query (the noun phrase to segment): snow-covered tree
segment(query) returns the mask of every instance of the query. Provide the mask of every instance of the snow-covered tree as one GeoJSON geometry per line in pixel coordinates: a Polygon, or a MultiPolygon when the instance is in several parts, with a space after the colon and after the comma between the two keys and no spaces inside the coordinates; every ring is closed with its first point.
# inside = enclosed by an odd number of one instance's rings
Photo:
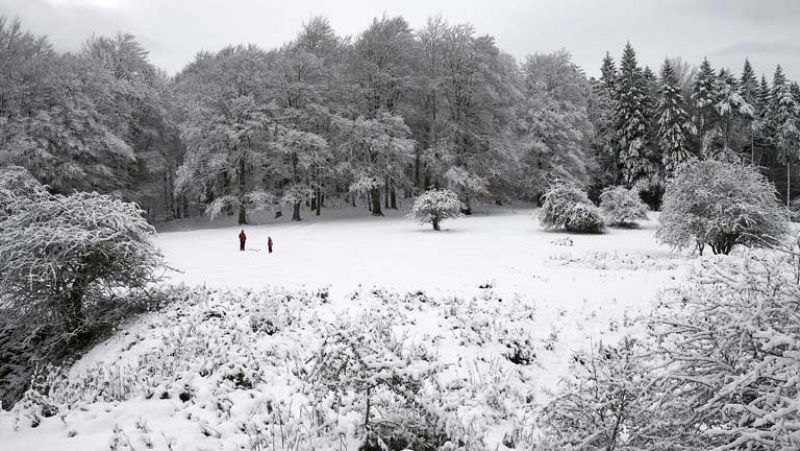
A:
{"type": "Polygon", "coordinates": [[[737,245],[757,247],[777,243],[786,231],[787,212],[776,201],[774,186],[753,167],[711,160],[684,163],[676,171],[665,192],[659,227],[655,236],[663,243],[680,248],[695,247],[702,253],[705,246],[709,246],[715,254],[727,254],[737,245]]]}
{"type": "Polygon", "coordinates": [[[456,193],[445,189],[432,189],[421,194],[416,198],[409,214],[409,216],[415,219],[421,224],[431,223],[434,230],[440,230],[440,223],[446,219],[459,217],[461,214],[461,203],[456,193]]]}
{"type": "Polygon", "coordinates": [[[592,143],[598,163],[597,182],[600,186],[616,185],[621,179],[619,171],[618,157],[615,147],[616,139],[616,120],[615,116],[616,108],[616,66],[611,56],[607,51],[601,67],[601,79],[592,81],[588,109],[588,115],[595,129],[594,139],[592,143]]]}
{"type": "Polygon", "coordinates": [[[206,213],[212,218],[222,214],[238,213],[238,224],[248,224],[248,212],[262,210],[270,207],[273,203],[260,201],[269,200],[269,196],[263,196],[264,188],[259,182],[272,159],[269,146],[272,137],[267,126],[267,118],[252,96],[243,96],[229,100],[223,113],[197,118],[198,122],[184,132],[184,138],[190,146],[188,155],[179,174],[177,189],[184,192],[195,188],[194,184],[199,184],[204,192],[212,193],[213,200],[207,204],[206,213]]]}
{"type": "Polygon", "coordinates": [[[642,70],[638,65],[633,47],[628,43],[625,48],[620,64],[620,68],[617,80],[616,114],[617,124],[617,144],[620,164],[622,169],[623,181],[627,187],[631,187],[638,179],[649,176],[654,173],[650,158],[648,147],[649,127],[648,106],[648,86],[642,70]]]}
{"type": "Polygon", "coordinates": [[[625,227],[635,226],[638,221],[647,219],[647,207],[636,192],[622,187],[613,187],[603,191],[600,196],[600,208],[603,214],[603,219],[607,224],[625,227]]]}
{"type": "Polygon", "coordinates": [[[695,108],[695,116],[694,118],[698,132],[698,136],[701,142],[701,150],[700,155],[705,155],[707,152],[708,142],[711,138],[710,134],[715,132],[718,122],[717,112],[715,106],[717,103],[717,77],[707,58],[704,59],[695,78],[692,96],[695,108]]]}
{"type": "Polygon", "coordinates": [[[778,153],[778,158],[786,167],[786,205],[789,206],[791,202],[791,165],[800,159],[800,107],[793,95],[790,82],[786,78],[780,65],[775,69],[768,112],[768,119],[772,142],[778,153]]]}
{"type": "Polygon", "coordinates": [[[521,136],[519,143],[522,153],[520,157],[525,167],[523,173],[534,197],[540,195],[546,186],[555,183],[572,183],[587,186],[589,179],[589,171],[594,163],[586,151],[594,130],[588,115],[589,86],[583,73],[572,63],[569,53],[561,51],[550,54],[537,54],[528,57],[522,68],[525,100],[520,109],[517,128],[521,136]]]}
{"type": "Polygon", "coordinates": [[[755,139],[756,131],[760,128],[758,107],[759,85],[755,73],[748,59],[745,59],[744,66],[740,77],[738,92],[744,102],[751,106],[752,110],[749,114],[743,114],[743,118],[748,125],[750,160],[751,165],[755,164],[755,139]]]}
{"type": "Polygon", "coordinates": [[[276,123],[268,106],[268,82],[273,76],[268,70],[270,58],[264,51],[253,46],[226,47],[216,54],[202,53],[178,75],[176,90],[182,105],[181,116],[182,138],[187,147],[187,155],[178,173],[176,190],[185,195],[197,196],[206,206],[206,213],[213,217],[219,214],[238,214],[239,224],[248,222],[248,212],[270,208],[272,202],[260,202],[269,199],[264,192],[275,195],[274,185],[264,182],[277,170],[275,166],[280,160],[274,156],[272,145],[276,123]]]}
{"type": "Polygon", "coordinates": [[[459,195],[462,200],[464,213],[468,215],[472,214],[472,208],[471,201],[477,197],[488,193],[487,186],[487,181],[483,178],[473,173],[471,173],[462,167],[453,166],[443,175],[448,188],[459,195]]]}
{"type": "MultiPolygon", "coordinates": [[[[0,291],[6,293],[8,302],[23,315],[29,315],[35,321],[51,324],[68,333],[81,333],[84,325],[87,311],[99,297],[117,288],[141,288],[152,282],[156,271],[161,265],[160,254],[153,241],[155,229],[146,222],[137,206],[108,196],[94,193],[76,193],[68,196],[48,194],[36,189],[33,194],[21,192],[6,184],[9,178],[2,175],[3,187],[0,192],[9,193],[16,205],[11,214],[0,218],[0,291]]],[[[3,196],[3,203],[6,207],[8,200],[3,196]]]]}
{"type": "Polygon", "coordinates": [[[718,79],[716,111],[720,120],[722,144],[722,148],[721,152],[729,159],[736,159],[738,156],[734,158],[734,151],[731,146],[736,140],[736,136],[738,129],[737,125],[742,118],[752,117],[753,109],[752,105],[746,102],[739,92],[739,88],[735,79],[731,73],[726,69],[721,69],[719,75],[718,79]]]}
{"type": "Polygon", "coordinates": [[[371,212],[375,216],[382,216],[380,190],[388,180],[395,187],[408,187],[408,178],[405,170],[413,157],[414,141],[407,138],[409,131],[402,118],[384,112],[373,120],[361,116],[354,120],[339,118],[335,121],[338,132],[336,139],[337,151],[347,161],[346,168],[351,178],[350,191],[356,193],[364,193],[369,196],[371,212]]]}
{"type": "Polygon", "coordinates": [[[672,172],[676,166],[690,158],[689,142],[688,138],[694,130],[687,113],[677,75],[669,60],[665,60],[661,73],[661,80],[662,86],[659,93],[658,102],[656,113],[658,124],[658,140],[662,150],[663,158],[663,165],[668,173],[672,172]]]}

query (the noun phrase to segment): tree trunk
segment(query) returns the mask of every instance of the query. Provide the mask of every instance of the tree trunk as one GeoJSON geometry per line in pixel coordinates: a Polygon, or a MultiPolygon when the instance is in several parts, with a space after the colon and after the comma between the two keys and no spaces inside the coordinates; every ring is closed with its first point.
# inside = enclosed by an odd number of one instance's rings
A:
{"type": "Polygon", "coordinates": [[[318,187],[316,190],[316,200],[317,198],[316,205],[316,215],[319,216],[321,215],[322,198],[321,189],[318,187]]]}
{"type": "Polygon", "coordinates": [[[396,192],[393,188],[390,194],[390,208],[396,210],[398,209],[397,205],[396,192]]]}
{"type": "Polygon", "coordinates": [[[414,184],[416,188],[421,189],[421,178],[420,169],[421,157],[420,153],[421,153],[420,145],[416,145],[415,159],[414,168],[414,184]]]}
{"type": "Polygon", "coordinates": [[[791,162],[787,162],[787,181],[786,196],[787,208],[790,208],[791,198],[791,162]]]}
{"type": "Polygon", "coordinates": [[[383,216],[381,209],[381,202],[380,189],[376,187],[370,190],[371,207],[371,211],[373,216],[383,216]]]}
{"type": "Polygon", "coordinates": [[[246,189],[245,176],[245,162],[243,157],[240,157],[239,162],[239,207],[238,224],[240,225],[247,224],[246,208],[244,202],[244,198],[246,189]]]}
{"type": "Polygon", "coordinates": [[[754,133],[752,129],[752,125],[751,123],[750,137],[751,157],[751,165],[754,165],[754,133]]]}
{"type": "Polygon", "coordinates": [[[462,214],[466,215],[468,216],[472,214],[472,212],[470,199],[467,195],[465,198],[464,204],[464,208],[462,210],[462,214]]]}
{"type": "Polygon", "coordinates": [[[293,212],[292,221],[301,221],[302,219],[300,216],[300,212],[301,202],[295,202],[293,206],[293,212]]]}
{"type": "Polygon", "coordinates": [[[247,221],[246,208],[243,201],[241,201],[239,206],[238,219],[238,224],[240,225],[244,225],[249,223],[247,221]]]}
{"type": "Polygon", "coordinates": [[[436,231],[440,231],[439,218],[433,218],[432,221],[433,229],[436,231]]]}
{"type": "Polygon", "coordinates": [[[386,178],[384,187],[384,208],[388,209],[390,208],[389,203],[389,190],[390,192],[389,182],[388,178],[386,178]]]}

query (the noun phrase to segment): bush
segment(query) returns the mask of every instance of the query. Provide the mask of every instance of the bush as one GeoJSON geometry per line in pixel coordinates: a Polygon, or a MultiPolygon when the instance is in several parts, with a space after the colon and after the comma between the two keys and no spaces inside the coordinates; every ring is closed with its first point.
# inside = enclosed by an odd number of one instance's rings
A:
{"type": "Polygon", "coordinates": [[[685,163],[676,170],[674,178],[666,189],[657,237],[661,242],[680,248],[695,246],[701,253],[707,244],[715,254],[728,254],[737,243],[748,246],[769,246],[777,243],[787,230],[788,212],[777,202],[774,186],[753,168],[738,164],[715,161],[685,163]]]}
{"type": "Polygon", "coordinates": [[[664,293],[648,327],[648,336],[634,346],[628,338],[615,347],[599,345],[587,355],[575,355],[574,370],[555,397],[543,410],[540,420],[545,446],[541,449],[638,449],[659,450],[680,449],[685,451],[751,449],[777,450],[800,449],[800,416],[797,411],[800,388],[797,370],[800,365],[800,327],[796,316],[800,306],[800,273],[796,257],[789,255],[757,255],[748,252],[741,258],[723,260],[712,258],[701,261],[689,279],[689,284],[664,293]]]}
{"type": "Polygon", "coordinates": [[[156,230],[145,221],[138,206],[96,193],[76,193],[70,196],[54,195],[35,190],[35,197],[12,194],[10,199],[17,205],[11,214],[0,218],[0,291],[7,295],[10,307],[40,323],[49,323],[72,333],[78,333],[85,325],[85,305],[88,298],[99,300],[101,293],[110,293],[116,288],[144,287],[154,279],[154,271],[161,266],[161,255],[152,241],[156,230]]]}
{"type": "Polygon", "coordinates": [[[460,217],[461,203],[454,192],[444,189],[433,189],[427,191],[416,198],[409,215],[422,224],[431,223],[434,230],[440,230],[440,225],[441,221],[450,218],[460,217]]]}
{"type": "Polygon", "coordinates": [[[591,204],[585,204],[581,203],[574,206],[570,211],[564,226],[567,231],[578,233],[602,233],[604,229],[604,224],[601,212],[597,207],[591,204]]]}
{"type": "Polygon", "coordinates": [[[542,196],[543,202],[539,217],[542,224],[546,229],[564,228],[570,232],[599,233],[603,231],[604,225],[601,213],[591,202],[585,192],[575,186],[555,186],[542,196]]]}
{"type": "Polygon", "coordinates": [[[617,226],[628,227],[636,225],[637,221],[647,219],[647,207],[638,194],[621,186],[605,189],[600,196],[600,206],[603,218],[606,223],[617,226]]]}

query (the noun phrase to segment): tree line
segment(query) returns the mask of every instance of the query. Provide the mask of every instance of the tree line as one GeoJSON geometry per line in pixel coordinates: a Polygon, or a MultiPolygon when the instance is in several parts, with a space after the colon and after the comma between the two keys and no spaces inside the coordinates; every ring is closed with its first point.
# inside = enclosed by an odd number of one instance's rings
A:
{"type": "Polygon", "coordinates": [[[375,216],[428,188],[448,188],[457,194],[467,215],[476,199],[500,202],[512,199],[537,200],[554,184],[567,183],[586,188],[594,200],[609,185],[638,189],[649,204],[657,209],[665,183],[679,163],[692,158],[732,161],[758,165],[791,200],[792,165],[800,154],[800,88],[777,67],[770,81],[757,74],[746,59],[741,76],[724,67],[716,71],[706,59],[697,69],[677,58],[665,60],[659,74],[638,64],[633,46],[627,44],[618,65],[608,53],[603,60],[600,79],[588,78],[565,51],[527,56],[522,63],[500,49],[492,37],[478,34],[470,24],[451,24],[437,16],[415,31],[402,17],[378,17],[357,37],[338,36],[324,17],[311,18],[290,43],[268,50],[252,45],[230,46],[216,52],[201,52],[176,76],[169,76],[149,62],[146,51],[131,34],[89,38],[79,52],[56,53],[46,38],[25,31],[19,21],[0,20],[0,164],[23,166],[55,194],[94,190],[139,203],[153,222],[199,214],[236,215],[243,224],[254,211],[287,208],[298,221],[305,207],[320,215],[323,208],[347,204],[367,206],[375,216]]]}

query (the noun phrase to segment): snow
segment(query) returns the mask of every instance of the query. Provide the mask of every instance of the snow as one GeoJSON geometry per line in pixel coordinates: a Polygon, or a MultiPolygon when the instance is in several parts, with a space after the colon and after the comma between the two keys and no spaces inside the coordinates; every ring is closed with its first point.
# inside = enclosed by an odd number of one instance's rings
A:
{"type": "MultiPolygon", "coordinates": [[[[668,274],[637,271],[635,267],[621,274],[599,273],[592,268],[553,267],[551,258],[567,253],[580,258],[598,252],[648,261],[653,260],[671,262],[681,258],[655,242],[653,237],[656,221],[652,218],[637,229],[608,229],[604,235],[585,235],[543,231],[531,209],[502,210],[445,221],[441,232],[434,232],[429,225],[422,226],[398,213],[384,218],[346,217],[347,212],[338,212],[342,217],[320,219],[309,215],[297,224],[286,220],[242,227],[248,234],[247,251],[239,253],[237,237],[240,227],[236,226],[199,230],[161,232],[157,241],[169,263],[183,273],[172,275],[174,280],[214,287],[258,287],[273,286],[316,288],[330,286],[332,294],[343,294],[360,286],[379,286],[403,291],[420,290],[442,294],[472,295],[479,285],[492,281],[495,288],[507,293],[518,292],[541,300],[543,305],[556,302],[563,307],[579,305],[589,297],[598,308],[610,302],[629,307],[647,306],[652,294],[670,278],[668,274]],[[555,246],[551,241],[570,236],[575,244],[571,249],[555,246]],[[275,241],[275,253],[266,253],[267,235],[275,241]]],[[[364,210],[353,211],[365,215],[364,210]]]]}
{"type": "MultiPolygon", "coordinates": [[[[271,342],[270,354],[308,358],[310,347],[319,345],[320,331],[342,318],[361,318],[360,314],[383,315],[412,342],[426,341],[426,337],[443,337],[432,345],[441,362],[453,366],[446,377],[458,377],[462,363],[491,373],[520,374],[513,391],[534,390],[539,403],[566,373],[573,352],[599,341],[613,340],[625,333],[639,333],[643,325],[640,316],[648,314],[657,292],[682,279],[692,260],[656,243],[654,233],[657,218],[652,214],[638,229],[608,229],[605,235],[584,235],[542,230],[533,209],[484,209],[481,213],[444,222],[440,233],[415,223],[398,212],[385,211],[386,217],[374,218],[363,210],[346,207],[318,218],[305,211],[303,222],[255,217],[260,224],[243,227],[248,235],[247,252],[238,251],[238,227],[225,217],[212,222],[194,220],[163,227],[157,242],[170,265],[178,271],[170,275],[172,281],[205,286],[212,290],[241,287],[255,292],[305,289],[309,293],[329,292],[329,302],[281,306],[267,316],[285,319],[286,334],[264,337],[248,344],[238,341],[251,327],[240,320],[224,319],[219,327],[197,320],[210,349],[229,339],[235,346],[221,346],[217,358],[243,362],[271,342]],[[536,364],[520,370],[501,357],[503,342],[525,336],[535,343],[536,364]],[[275,241],[274,254],[266,253],[267,235],[275,241]],[[474,299],[472,303],[458,303],[454,298],[474,299]],[[219,338],[220,329],[235,338],[219,338]],[[436,301],[422,302],[419,292],[436,301]]],[[[234,405],[230,420],[215,428],[208,412],[182,407],[176,396],[168,400],[137,397],[112,402],[100,401],[45,419],[35,429],[12,413],[0,413],[0,442],[3,450],[48,449],[108,449],[115,438],[136,435],[135,450],[152,437],[154,449],[165,449],[171,439],[175,449],[232,449],[237,439],[245,440],[234,424],[259,409],[239,390],[227,394],[234,405]],[[229,442],[215,438],[218,427],[229,442]],[[206,424],[203,435],[191,429],[206,424]],[[144,420],[153,433],[139,427],[144,420]]],[[[157,356],[161,347],[183,349],[200,333],[185,321],[216,310],[235,318],[257,318],[264,313],[257,302],[231,305],[223,293],[204,301],[194,301],[135,319],[116,336],[89,352],[69,373],[76,380],[99,369],[109,370],[157,356]]],[[[273,399],[292,397],[298,388],[287,367],[263,365],[278,386],[259,384],[254,390],[273,399]]],[[[220,387],[191,375],[199,403],[216,401],[220,387]]],[[[486,437],[494,449],[511,426],[484,419],[490,429],[486,437]]],[[[464,399],[464,416],[476,415],[480,405],[464,399]]],[[[172,388],[184,383],[183,376],[173,375],[172,388]]],[[[133,390],[144,382],[132,377],[133,390]]],[[[193,365],[191,356],[183,356],[189,369],[193,365]]]]}

